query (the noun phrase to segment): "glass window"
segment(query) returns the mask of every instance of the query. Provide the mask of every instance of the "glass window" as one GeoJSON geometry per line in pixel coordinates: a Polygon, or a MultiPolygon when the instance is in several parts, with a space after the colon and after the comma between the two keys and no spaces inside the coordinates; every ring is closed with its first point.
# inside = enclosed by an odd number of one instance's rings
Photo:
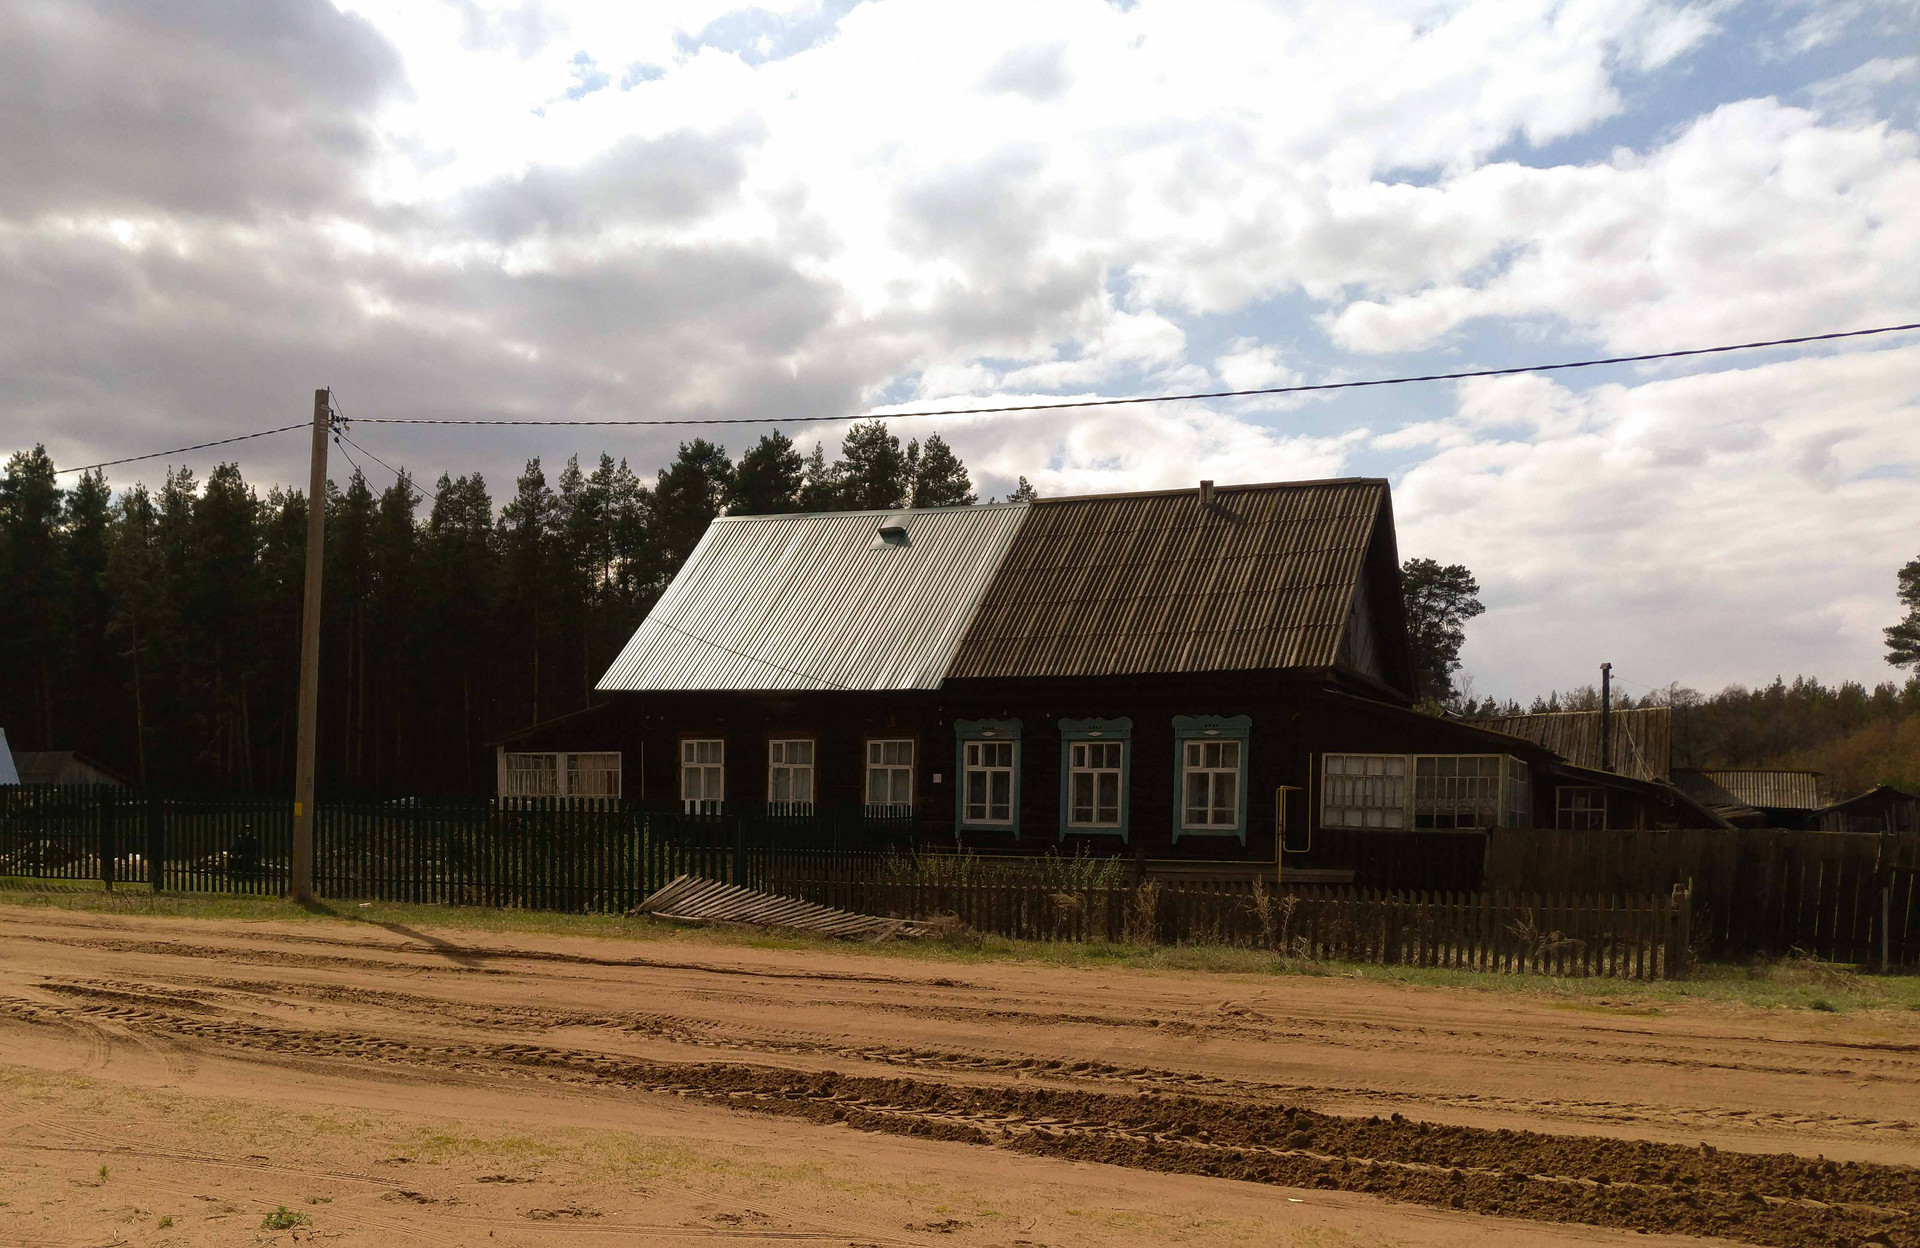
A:
{"type": "Polygon", "coordinates": [[[914,742],[910,739],[872,739],[867,742],[867,771],[866,802],[873,806],[911,807],[913,802],[913,780],[914,742]]]}
{"type": "Polygon", "coordinates": [[[1118,828],[1121,823],[1122,758],[1123,743],[1119,742],[1077,741],[1069,743],[1068,823],[1070,827],[1118,828]]]}
{"type": "Polygon", "coordinates": [[[1556,792],[1556,825],[1558,829],[1575,830],[1604,829],[1607,825],[1607,792],[1602,786],[1558,786],[1556,792]]]}
{"type": "Polygon", "coordinates": [[[1183,743],[1183,772],[1184,776],[1183,827],[1191,829],[1233,829],[1237,827],[1242,745],[1238,740],[1188,740],[1183,743]]]}
{"type": "Polygon", "coordinates": [[[1322,786],[1322,827],[1401,829],[1407,828],[1409,756],[1402,755],[1360,754],[1329,754],[1324,756],[1322,786]]]}
{"type": "Polygon", "coordinates": [[[724,798],[724,740],[688,738],[681,741],[681,797],[687,809],[692,811],[717,810],[724,798]]]}
{"type": "Polygon", "coordinates": [[[810,738],[770,739],[769,757],[768,802],[784,804],[811,804],[814,800],[814,766],[815,742],[810,738]]]}
{"type": "Polygon", "coordinates": [[[617,798],[621,795],[621,755],[616,752],[598,752],[594,753],[570,753],[565,755],[566,795],[574,797],[617,798]]]}
{"type": "Polygon", "coordinates": [[[505,756],[505,769],[502,796],[519,797],[556,797],[560,795],[559,755],[555,753],[510,753],[505,756]]]}
{"type": "Polygon", "coordinates": [[[506,755],[501,797],[570,797],[617,798],[621,796],[621,755],[617,752],[564,752],[510,753],[506,755]]]}
{"type": "Polygon", "coordinates": [[[1503,755],[1441,755],[1415,757],[1414,827],[1425,829],[1475,829],[1502,826],[1503,803],[1503,755]]]}
{"type": "Polygon", "coordinates": [[[1015,747],[1013,741],[966,741],[964,745],[964,783],[965,821],[970,824],[1012,824],[1013,818],[1015,747]]]}

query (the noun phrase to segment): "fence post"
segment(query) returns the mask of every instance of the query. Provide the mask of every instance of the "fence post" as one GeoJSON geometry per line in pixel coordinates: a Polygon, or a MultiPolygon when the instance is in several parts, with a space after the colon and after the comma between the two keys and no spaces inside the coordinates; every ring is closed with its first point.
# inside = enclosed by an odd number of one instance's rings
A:
{"type": "Polygon", "coordinates": [[[1690,940],[1690,892],[1684,885],[1676,884],[1672,889],[1668,929],[1668,947],[1666,953],[1666,979],[1684,979],[1689,972],[1690,940]]]}
{"type": "Polygon", "coordinates": [[[161,799],[152,791],[142,791],[141,799],[151,892],[158,893],[163,890],[163,876],[166,850],[164,830],[164,818],[161,799]]]}
{"type": "Polygon", "coordinates": [[[97,841],[104,890],[111,892],[114,886],[117,851],[116,827],[119,814],[119,803],[110,791],[101,790],[97,799],[99,835],[97,841]]]}
{"type": "Polygon", "coordinates": [[[745,819],[737,812],[733,817],[733,846],[731,868],[732,884],[743,887],[747,885],[744,862],[746,838],[745,819]]]}
{"type": "Polygon", "coordinates": [[[1889,883],[1880,890],[1879,940],[1879,970],[1882,975],[1891,973],[1890,953],[1891,887],[1889,883]]]}

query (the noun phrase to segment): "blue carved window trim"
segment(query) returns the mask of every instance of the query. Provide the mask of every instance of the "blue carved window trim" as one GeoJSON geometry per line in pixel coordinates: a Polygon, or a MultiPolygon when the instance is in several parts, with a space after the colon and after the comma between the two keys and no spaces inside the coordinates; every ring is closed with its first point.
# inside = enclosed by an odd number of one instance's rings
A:
{"type": "Polygon", "coordinates": [[[1058,722],[1061,741],[1059,839],[1064,841],[1068,835],[1118,835],[1124,843],[1128,840],[1131,813],[1130,776],[1133,749],[1131,741],[1132,722],[1129,717],[1114,719],[1063,719],[1058,722]],[[1119,821],[1117,826],[1075,826],[1070,823],[1072,745],[1089,741],[1118,742],[1120,746],[1119,791],[1118,797],[1119,821]]]}
{"type": "Polygon", "coordinates": [[[1236,836],[1242,845],[1246,845],[1248,825],[1248,796],[1250,769],[1250,717],[1242,715],[1230,717],[1206,716],[1175,716],[1173,722],[1175,740],[1172,827],[1172,840],[1177,843],[1183,836],[1236,836]],[[1239,742],[1239,774],[1236,786],[1237,806],[1234,826],[1214,825],[1202,828],[1183,827],[1186,802],[1185,756],[1187,743],[1193,740],[1233,740],[1239,742]]]}
{"type": "Polygon", "coordinates": [[[956,720],[955,820],[956,830],[1010,834],[1018,840],[1020,830],[1021,750],[1022,723],[1017,719],[1004,720],[956,720]],[[1010,787],[1011,823],[969,821],[967,817],[967,765],[966,754],[968,742],[1011,742],[1013,747],[1010,787]]]}

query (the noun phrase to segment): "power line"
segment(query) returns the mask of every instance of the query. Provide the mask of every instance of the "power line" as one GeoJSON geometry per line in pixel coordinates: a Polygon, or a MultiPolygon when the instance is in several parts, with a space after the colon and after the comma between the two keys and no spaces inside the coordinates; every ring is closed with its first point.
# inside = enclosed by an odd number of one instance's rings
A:
{"type": "Polygon", "coordinates": [[[168,450],[97,463],[79,467],[56,469],[56,475],[69,473],[94,471],[101,468],[165,457],[239,442],[294,430],[310,428],[310,422],[294,424],[168,450]]]}
{"type": "MultiPolygon", "coordinates": [[[[1920,329],[1920,322],[1865,329],[1663,352],[1501,368],[1239,390],[1102,398],[878,414],[879,418],[894,419],[1077,409],[1183,401],[1269,396],[1536,373],[1666,360],[1882,335],[1920,329]]],[[[836,416],[786,416],[780,417],[696,418],[635,420],[511,420],[452,418],[357,418],[360,423],[401,425],[615,427],[705,426],[834,422],[858,417],[836,416]]],[[[216,447],[309,427],[303,422],[161,451],[55,471],[59,474],[90,471],[216,447]]]]}
{"type": "Polygon", "coordinates": [[[853,691],[850,687],[836,683],[824,677],[802,672],[771,660],[736,649],[680,628],[663,619],[657,619],[650,615],[645,622],[657,624],[684,637],[733,655],[803,679],[820,683],[839,690],[853,691]]]}
{"type": "MultiPolygon", "coordinates": [[[[1294,394],[1441,381],[1483,378],[1657,361],[1880,335],[1920,329],[1920,322],[1874,328],[1671,351],[1553,363],[1432,374],[1237,390],[1071,400],[981,407],[867,414],[875,418],[893,419],[1011,413],[1294,394]]],[[[360,418],[361,423],[423,425],[494,426],[595,426],[634,427],[820,423],[859,418],[840,415],[764,417],[598,420],[434,418],[360,418]]]]}

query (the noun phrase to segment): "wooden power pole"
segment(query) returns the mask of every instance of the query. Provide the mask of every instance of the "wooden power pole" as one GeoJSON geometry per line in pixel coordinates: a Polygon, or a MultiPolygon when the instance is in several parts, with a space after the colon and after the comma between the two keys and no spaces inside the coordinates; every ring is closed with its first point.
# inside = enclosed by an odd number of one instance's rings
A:
{"type": "Polygon", "coordinates": [[[290,890],[293,901],[304,905],[313,902],[315,773],[316,767],[321,606],[327,475],[327,446],[331,420],[330,392],[319,388],[314,394],[298,703],[295,792],[293,817],[290,890]]]}

